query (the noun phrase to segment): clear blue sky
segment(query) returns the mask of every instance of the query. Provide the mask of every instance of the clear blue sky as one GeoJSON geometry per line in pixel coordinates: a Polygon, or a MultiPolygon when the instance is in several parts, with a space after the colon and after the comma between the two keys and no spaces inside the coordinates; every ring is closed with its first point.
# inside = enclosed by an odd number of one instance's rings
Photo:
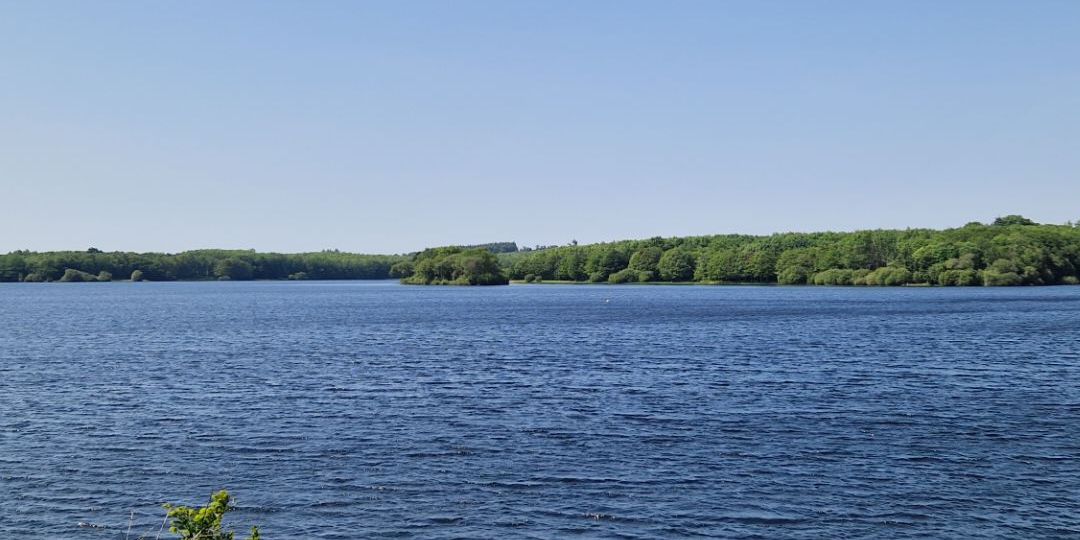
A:
{"type": "Polygon", "coordinates": [[[953,1],[403,2],[46,2],[0,1],[0,251],[25,248],[177,251],[201,246],[293,251],[329,248],[367,252],[404,252],[435,245],[511,240],[528,245],[694,234],[956,226],[1013,212],[1055,223],[1080,219],[1080,1],[953,1]]]}

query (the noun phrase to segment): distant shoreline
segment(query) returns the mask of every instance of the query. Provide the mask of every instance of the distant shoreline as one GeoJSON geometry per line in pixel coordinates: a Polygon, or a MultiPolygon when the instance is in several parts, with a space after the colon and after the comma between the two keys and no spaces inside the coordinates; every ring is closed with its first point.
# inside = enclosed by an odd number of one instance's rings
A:
{"type": "Polygon", "coordinates": [[[1039,224],[1019,215],[999,217],[989,224],[973,222],[954,229],[869,230],[850,232],[778,233],[766,236],[732,234],[644,239],[582,245],[521,247],[513,242],[431,248],[408,255],[372,255],[331,251],[289,254],[256,252],[252,250],[199,250],[173,254],[88,251],[44,252],[16,251],[0,256],[0,282],[55,282],[263,280],[367,280],[398,279],[407,284],[434,285],[495,286],[512,282],[563,284],[609,283],[734,285],[963,286],[1080,285],[1080,224],[1039,224]]]}

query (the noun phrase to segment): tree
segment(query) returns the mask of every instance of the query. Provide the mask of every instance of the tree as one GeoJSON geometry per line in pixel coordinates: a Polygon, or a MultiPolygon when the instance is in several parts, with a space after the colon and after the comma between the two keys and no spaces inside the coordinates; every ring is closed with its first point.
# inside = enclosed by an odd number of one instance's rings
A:
{"type": "MultiPolygon", "coordinates": [[[[554,279],[576,281],[583,281],[589,278],[585,268],[586,256],[581,249],[574,248],[562,248],[557,254],[557,261],[555,266],[554,279]]],[[[573,245],[576,246],[576,240],[573,245]]]]}
{"type": "Polygon", "coordinates": [[[809,248],[801,248],[783,252],[777,261],[776,268],[777,281],[781,284],[805,284],[816,271],[816,250],[809,248]]]}
{"type": "Polygon", "coordinates": [[[894,266],[884,266],[876,269],[865,276],[862,280],[864,285],[877,286],[895,286],[907,284],[911,281],[912,275],[910,271],[904,267],[894,266]]]}
{"type": "Polygon", "coordinates": [[[585,263],[585,270],[589,275],[590,281],[604,281],[612,274],[626,268],[628,264],[628,259],[623,251],[613,248],[603,248],[591,252],[585,263]]]}
{"type": "Polygon", "coordinates": [[[220,279],[239,280],[249,280],[253,279],[254,267],[246,261],[234,258],[228,258],[216,262],[213,266],[213,272],[215,276],[220,279]]]}
{"type": "Polygon", "coordinates": [[[401,261],[391,265],[389,272],[389,276],[393,278],[406,278],[411,276],[414,272],[414,266],[412,261],[401,261]]]}
{"type": "Polygon", "coordinates": [[[1009,226],[1020,225],[1024,226],[1031,225],[1037,225],[1037,223],[1020,215],[1006,215],[1008,216],[999,217],[995,219],[992,225],[995,226],[1009,226]]]}
{"type": "Polygon", "coordinates": [[[982,274],[984,286],[1012,286],[1021,284],[1023,280],[1020,273],[1021,271],[1014,261],[1006,259],[996,259],[982,274]]]}
{"type": "Polygon", "coordinates": [[[496,256],[485,249],[474,249],[468,250],[458,247],[447,247],[426,250],[416,256],[413,262],[414,270],[413,275],[401,279],[401,283],[424,285],[504,285],[509,283],[509,279],[503,271],[496,256]]]}
{"type": "Polygon", "coordinates": [[[646,272],[658,272],[658,265],[664,251],[659,247],[652,246],[637,250],[630,256],[628,268],[635,271],[646,272]]]}
{"type": "Polygon", "coordinates": [[[22,281],[26,273],[25,266],[25,262],[24,258],[18,255],[10,255],[6,256],[0,256],[0,282],[15,282],[22,281]]]}
{"type": "Polygon", "coordinates": [[[144,275],[142,271],[136,269],[131,274],[130,278],[132,282],[139,282],[144,280],[144,275]]]}
{"type": "Polygon", "coordinates": [[[711,252],[703,256],[697,270],[702,280],[734,282],[743,280],[745,276],[744,266],[740,254],[730,249],[711,252]]]}
{"type": "MultiPolygon", "coordinates": [[[[222,521],[226,513],[234,509],[229,493],[224,489],[211,495],[211,499],[207,506],[200,508],[195,508],[166,504],[167,517],[170,521],[170,531],[180,535],[180,540],[235,540],[233,531],[222,531],[222,521]]],[[[257,527],[252,527],[248,540],[260,540],[260,535],[257,527]]]]}
{"type": "Polygon", "coordinates": [[[694,256],[688,252],[681,249],[675,248],[664,253],[658,262],[657,266],[660,277],[666,281],[688,281],[693,279],[696,262],[694,256]]]}

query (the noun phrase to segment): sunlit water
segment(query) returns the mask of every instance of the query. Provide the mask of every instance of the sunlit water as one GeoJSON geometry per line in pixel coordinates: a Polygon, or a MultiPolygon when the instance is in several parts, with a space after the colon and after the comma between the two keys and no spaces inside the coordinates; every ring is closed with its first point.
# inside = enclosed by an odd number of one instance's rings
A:
{"type": "Polygon", "coordinates": [[[764,287],[560,286],[445,288],[355,283],[11,284],[0,290],[0,538],[121,539],[134,512],[131,539],[161,527],[161,502],[204,503],[213,489],[229,488],[239,504],[230,521],[239,530],[258,522],[267,538],[679,538],[1044,538],[1080,536],[1080,287],[993,289],[873,289],[764,287]]]}

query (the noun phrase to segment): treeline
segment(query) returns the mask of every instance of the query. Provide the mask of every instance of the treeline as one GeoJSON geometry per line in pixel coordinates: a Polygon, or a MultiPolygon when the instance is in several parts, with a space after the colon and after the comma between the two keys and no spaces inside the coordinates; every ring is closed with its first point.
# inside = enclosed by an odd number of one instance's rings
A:
{"type": "Polygon", "coordinates": [[[468,250],[480,249],[494,253],[510,253],[517,252],[519,249],[516,242],[493,242],[491,243],[470,245],[458,246],[454,246],[468,250]]]}
{"type": "Polygon", "coordinates": [[[768,236],[724,235],[638,240],[599,244],[521,249],[511,242],[429,249],[409,256],[352,254],[334,251],[294,254],[263,253],[237,250],[199,250],[174,254],[105,252],[92,248],[84,252],[14,252],[0,256],[0,281],[109,281],[115,279],[166,281],[178,280],[375,279],[400,278],[404,283],[481,285],[506,283],[508,279],[622,283],[641,282],[759,283],[886,286],[919,284],[953,286],[986,285],[990,286],[1080,284],[1080,224],[1052,225],[1035,223],[1021,216],[1005,216],[990,224],[972,223],[959,228],[940,230],[921,229],[777,234],[768,236]]]}
{"type": "Polygon", "coordinates": [[[920,284],[954,286],[982,285],[986,286],[1072,284],[1080,283],[1080,225],[1040,225],[1020,216],[1005,216],[989,224],[971,223],[963,227],[944,230],[919,229],[777,234],[766,236],[732,235],[666,238],[550,248],[540,251],[504,254],[500,256],[510,278],[529,281],[554,280],[620,283],[661,281],[716,283],[767,283],[833,285],[899,285],[920,284]]]}
{"type": "Polygon", "coordinates": [[[501,267],[497,258],[488,248],[475,248],[452,246],[425,250],[407,260],[398,262],[391,269],[391,275],[400,278],[402,283],[424,285],[507,285],[509,280],[501,267]]]}
{"type": "Polygon", "coordinates": [[[84,252],[38,252],[19,251],[0,256],[0,281],[8,282],[87,281],[109,281],[113,279],[124,279],[160,281],[189,280],[320,279],[386,279],[390,277],[390,266],[406,258],[402,256],[366,255],[329,251],[295,254],[261,253],[245,250],[198,250],[173,254],[151,253],[105,252],[92,248],[84,252]]]}

